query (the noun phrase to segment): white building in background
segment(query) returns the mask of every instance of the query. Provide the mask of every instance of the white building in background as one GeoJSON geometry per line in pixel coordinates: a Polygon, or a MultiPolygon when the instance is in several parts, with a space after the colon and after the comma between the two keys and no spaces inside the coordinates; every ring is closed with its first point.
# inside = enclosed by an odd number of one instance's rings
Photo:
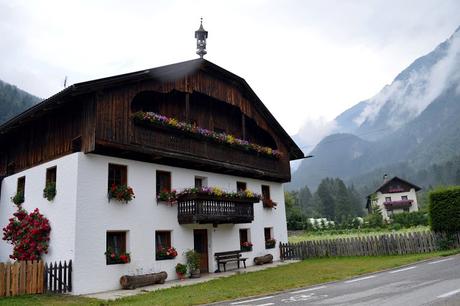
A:
{"type": "MultiPolygon", "coordinates": [[[[17,207],[10,200],[17,193],[24,193],[23,208],[30,212],[37,208],[51,223],[50,252],[42,257],[46,261],[73,260],[73,295],[118,289],[120,276],[166,271],[169,280],[176,278],[175,264],[185,262],[184,252],[192,248],[201,254],[201,271],[212,273],[217,269],[214,253],[240,249],[243,242],[252,242],[252,249],[244,253],[250,266],[254,257],[269,253],[279,260],[279,249],[266,241],[287,242],[287,234],[283,185],[290,180],[289,161],[304,157],[301,151],[243,79],[204,59],[199,59],[162,67],[76,84],[53,96],[0,126],[0,226],[4,228],[17,207]],[[239,199],[220,199],[216,197],[200,196],[170,205],[156,199],[160,192],[207,186],[230,192],[248,190],[262,194],[263,200],[253,203],[239,199]],[[108,200],[108,191],[113,184],[131,186],[136,197],[127,203],[113,199],[108,200]],[[51,202],[43,197],[43,190],[48,181],[56,184],[56,196],[51,202]],[[178,254],[174,259],[160,256],[160,248],[174,247],[178,254]],[[110,259],[105,253],[129,254],[129,263],[110,259]],[[154,122],[145,117],[157,116],[154,122]]],[[[13,247],[2,240],[0,244],[0,261],[7,261],[13,247]]]]}
{"type": "Polygon", "coordinates": [[[383,218],[387,220],[394,214],[405,212],[411,212],[418,211],[418,206],[416,192],[420,190],[421,188],[396,176],[389,180],[385,174],[384,178],[384,182],[373,194],[369,195],[366,207],[370,213],[372,210],[371,205],[374,204],[381,208],[383,218]],[[375,195],[375,199],[372,204],[372,195],[375,195]]]}

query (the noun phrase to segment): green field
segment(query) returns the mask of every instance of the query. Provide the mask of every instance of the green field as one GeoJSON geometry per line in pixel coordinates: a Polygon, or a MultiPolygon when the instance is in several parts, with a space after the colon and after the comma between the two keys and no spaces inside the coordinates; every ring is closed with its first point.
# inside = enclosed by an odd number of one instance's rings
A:
{"type": "Polygon", "coordinates": [[[184,287],[176,287],[125,298],[110,302],[79,297],[52,295],[42,295],[26,296],[0,299],[0,305],[34,306],[39,305],[195,305],[271,293],[299,287],[308,286],[331,281],[346,279],[358,275],[396,267],[422,260],[455,253],[451,252],[438,252],[426,254],[419,254],[396,256],[354,257],[344,257],[312,259],[255,272],[245,273],[184,287]]]}
{"type": "Polygon", "coordinates": [[[294,243],[302,241],[315,240],[320,240],[342,238],[373,236],[396,233],[405,233],[414,232],[429,231],[429,226],[418,226],[415,227],[394,231],[386,229],[365,229],[343,230],[335,230],[313,231],[305,232],[301,234],[293,235],[289,235],[288,241],[294,243]]]}

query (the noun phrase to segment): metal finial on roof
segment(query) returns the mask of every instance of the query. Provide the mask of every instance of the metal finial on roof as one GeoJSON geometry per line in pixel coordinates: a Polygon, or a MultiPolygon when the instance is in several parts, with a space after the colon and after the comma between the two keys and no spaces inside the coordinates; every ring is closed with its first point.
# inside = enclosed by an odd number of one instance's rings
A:
{"type": "Polygon", "coordinates": [[[197,54],[201,57],[199,58],[203,58],[204,55],[207,54],[206,47],[206,38],[208,37],[208,33],[203,27],[203,23],[202,25],[203,19],[201,16],[200,22],[200,26],[198,30],[196,31],[195,32],[195,37],[197,40],[197,49],[196,54],[197,54]]]}

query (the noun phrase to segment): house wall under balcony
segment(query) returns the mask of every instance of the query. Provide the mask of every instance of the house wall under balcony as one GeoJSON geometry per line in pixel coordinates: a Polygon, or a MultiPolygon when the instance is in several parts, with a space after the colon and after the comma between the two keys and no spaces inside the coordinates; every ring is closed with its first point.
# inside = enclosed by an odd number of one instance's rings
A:
{"type": "Polygon", "coordinates": [[[215,271],[217,267],[213,257],[215,252],[235,250],[240,249],[239,228],[249,229],[251,240],[254,245],[251,252],[243,253],[243,257],[248,257],[247,264],[252,265],[253,257],[270,253],[274,255],[275,259],[279,259],[279,249],[265,249],[264,234],[264,227],[273,227],[273,236],[277,241],[287,242],[287,235],[283,186],[278,183],[195,170],[186,169],[93,154],[78,153],[78,173],[76,215],[74,278],[74,294],[78,294],[110,290],[119,288],[119,279],[122,275],[166,271],[170,280],[176,278],[174,266],[179,262],[185,263],[184,251],[194,248],[193,229],[207,229],[208,239],[209,272],[215,271]],[[257,193],[261,193],[261,185],[269,185],[272,200],[278,203],[277,209],[263,208],[261,202],[254,204],[254,222],[246,224],[221,224],[214,228],[212,224],[197,224],[179,225],[177,217],[177,207],[157,202],[155,197],[156,175],[157,170],[167,171],[171,172],[172,189],[180,189],[194,186],[195,176],[206,177],[208,186],[216,186],[228,191],[236,191],[236,181],[247,182],[247,188],[257,193]],[[107,198],[107,175],[109,163],[126,165],[128,169],[127,177],[128,185],[134,189],[135,198],[126,204],[113,200],[109,202],[107,198]],[[106,265],[106,231],[127,231],[127,251],[131,256],[131,262],[127,264],[106,265]],[[155,232],[159,230],[171,231],[171,245],[177,249],[179,255],[174,260],[155,260],[155,232]]]}

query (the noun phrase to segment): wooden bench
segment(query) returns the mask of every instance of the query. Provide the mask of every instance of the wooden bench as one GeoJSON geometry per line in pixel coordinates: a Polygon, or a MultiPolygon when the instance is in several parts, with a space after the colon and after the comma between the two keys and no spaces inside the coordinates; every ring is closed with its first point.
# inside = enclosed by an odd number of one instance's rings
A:
{"type": "Polygon", "coordinates": [[[221,272],[220,267],[222,265],[225,273],[226,269],[226,264],[229,262],[236,262],[239,270],[240,266],[240,262],[243,262],[244,268],[246,268],[246,263],[245,263],[247,258],[243,258],[240,250],[237,250],[233,251],[219,252],[214,254],[215,258],[217,262],[217,270],[214,272],[221,272]]]}

